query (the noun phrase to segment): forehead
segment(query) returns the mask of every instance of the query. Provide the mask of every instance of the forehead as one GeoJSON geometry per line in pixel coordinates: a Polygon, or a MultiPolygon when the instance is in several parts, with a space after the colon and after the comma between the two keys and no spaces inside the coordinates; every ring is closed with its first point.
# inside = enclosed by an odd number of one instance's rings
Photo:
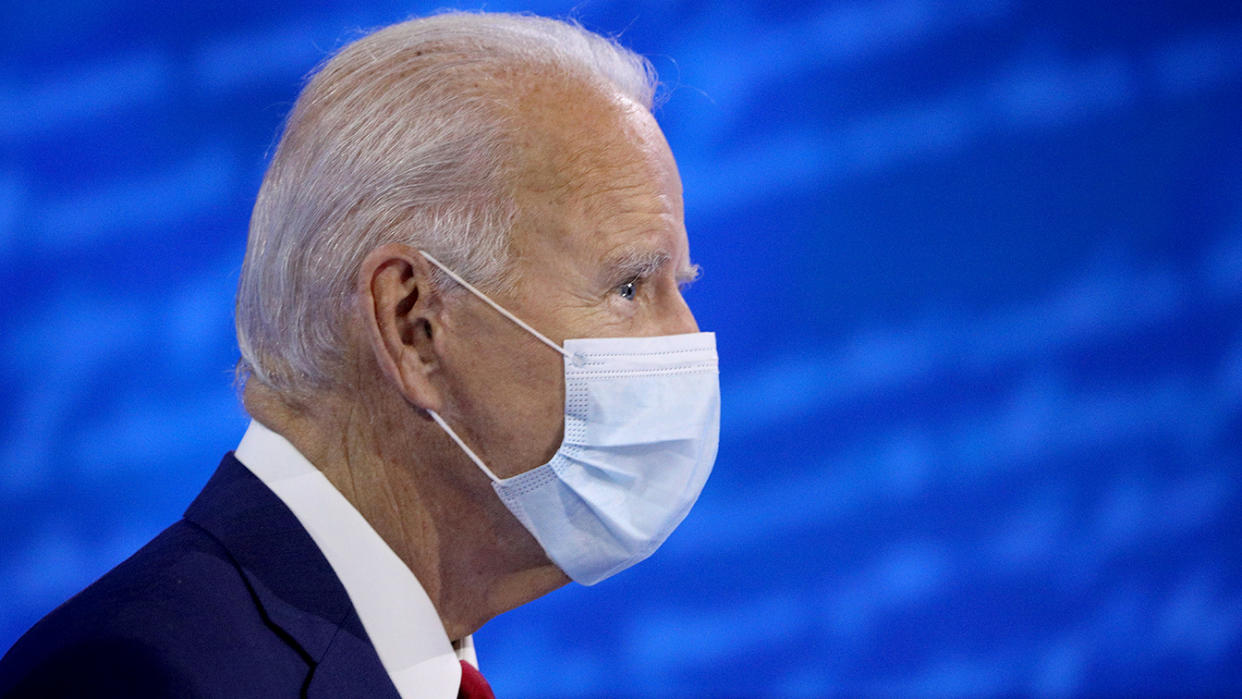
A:
{"type": "Polygon", "coordinates": [[[566,263],[589,257],[599,262],[631,262],[639,258],[663,255],[680,267],[688,267],[680,180],[673,157],[655,120],[645,108],[622,96],[603,93],[592,86],[545,84],[524,96],[519,134],[522,166],[514,192],[523,214],[513,241],[518,250],[537,247],[566,263]]]}

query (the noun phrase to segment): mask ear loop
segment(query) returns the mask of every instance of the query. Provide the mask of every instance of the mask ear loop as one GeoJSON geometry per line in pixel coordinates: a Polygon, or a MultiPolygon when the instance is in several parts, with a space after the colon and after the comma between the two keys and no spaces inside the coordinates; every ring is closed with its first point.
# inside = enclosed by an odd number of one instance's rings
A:
{"type": "Polygon", "coordinates": [[[443,419],[438,413],[433,410],[426,410],[432,418],[450,437],[464,452],[493,482],[499,482],[501,479],[494,474],[477,455],[457,434],[443,419]]]}
{"type": "MultiPolygon", "coordinates": [[[[567,351],[491,299],[427,252],[420,249],[419,252],[430,262],[456,282],[461,285],[501,314],[571,361],[576,366],[581,366],[583,360],[581,356],[567,351]]],[[[494,482],[498,483],[502,480],[493,473],[481,459],[459,436],[438,413],[432,410],[426,410],[432,418],[479,468],[494,482]]]]}
{"type": "Polygon", "coordinates": [[[582,361],[579,355],[569,352],[554,342],[509,311],[498,304],[424,250],[418,251],[428,260],[456,282],[464,287],[504,316],[548,346],[560,353],[577,366],[581,365],[582,361]]]}

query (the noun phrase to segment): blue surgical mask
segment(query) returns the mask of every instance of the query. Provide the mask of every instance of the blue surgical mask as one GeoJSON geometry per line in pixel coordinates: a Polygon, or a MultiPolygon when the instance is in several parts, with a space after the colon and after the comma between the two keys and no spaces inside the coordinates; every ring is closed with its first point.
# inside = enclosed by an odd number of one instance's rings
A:
{"type": "Polygon", "coordinates": [[[563,442],[547,464],[509,478],[499,479],[438,414],[429,410],[432,417],[488,477],[500,499],[541,545],[548,557],[576,582],[591,586],[651,555],[687,515],[708,478],[717,453],[720,413],[718,365],[714,333],[705,332],[655,337],[569,339],[560,347],[490,299],[424,251],[424,257],[482,300],[564,356],[565,401],[563,442]]]}

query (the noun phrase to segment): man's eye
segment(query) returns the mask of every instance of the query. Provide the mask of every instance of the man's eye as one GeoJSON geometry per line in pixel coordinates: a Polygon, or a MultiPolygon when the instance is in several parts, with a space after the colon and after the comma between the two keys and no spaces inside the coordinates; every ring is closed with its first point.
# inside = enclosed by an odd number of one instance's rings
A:
{"type": "Polygon", "coordinates": [[[638,279],[633,279],[617,286],[615,290],[624,300],[631,300],[636,296],[638,279]]]}

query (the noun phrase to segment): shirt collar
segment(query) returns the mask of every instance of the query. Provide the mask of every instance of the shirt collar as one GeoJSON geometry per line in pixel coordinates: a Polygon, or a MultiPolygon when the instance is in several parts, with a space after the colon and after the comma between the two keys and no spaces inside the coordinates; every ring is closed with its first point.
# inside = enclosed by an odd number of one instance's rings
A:
{"type": "Polygon", "coordinates": [[[477,666],[472,637],[465,637],[455,652],[432,602],[415,576],[348,500],[286,439],[253,419],[233,455],[285,503],[318,546],[344,587],[389,677],[402,697],[455,697],[460,684],[461,670],[459,659],[477,666]]]}

